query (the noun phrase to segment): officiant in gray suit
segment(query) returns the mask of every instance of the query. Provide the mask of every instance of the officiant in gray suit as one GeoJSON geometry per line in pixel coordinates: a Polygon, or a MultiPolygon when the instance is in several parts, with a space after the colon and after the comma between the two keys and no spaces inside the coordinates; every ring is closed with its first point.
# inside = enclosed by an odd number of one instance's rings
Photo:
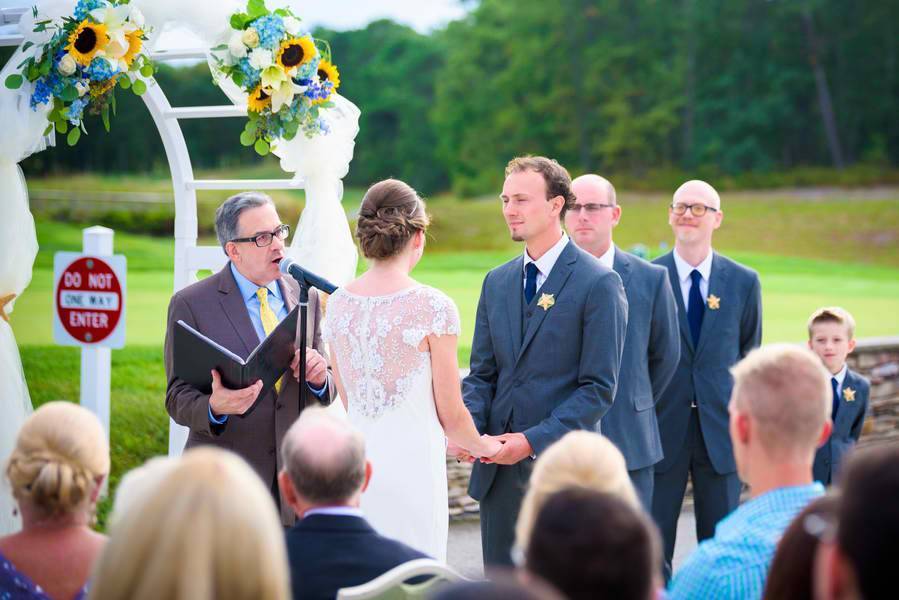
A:
{"type": "Polygon", "coordinates": [[[569,209],[565,217],[566,228],[575,243],[621,276],[628,303],[628,321],[617,391],[613,405],[601,421],[601,433],[606,436],[620,449],[626,460],[630,478],[646,510],[651,511],[654,479],[654,465],[662,459],[662,448],[655,406],[673,376],[679,360],[680,346],[676,304],[666,269],[623,251],[613,243],[613,229],[618,225],[622,213],[614,186],[606,179],[593,173],[576,178],[571,185],[577,201],[569,209]]]}
{"type": "Polygon", "coordinates": [[[463,398],[481,433],[497,436],[505,445],[495,457],[474,464],[468,493],[480,502],[482,543],[485,565],[510,565],[515,523],[534,458],[570,430],[592,430],[613,404],[627,321],[627,305],[620,277],[569,241],[562,229],[562,218],[574,200],[567,171],[555,161],[543,157],[520,157],[509,162],[502,194],[503,214],[514,240],[526,242],[524,254],[488,272],[481,288],[471,354],[470,374],[463,381],[463,398]]]}
{"type": "Polygon", "coordinates": [[[667,269],[678,306],[681,343],[680,361],[674,377],[656,407],[665,457],[656,466],[652,513],[663,534],[667,576],[673,556],[678,520],[688,478],[692,480],[698,541],[712,537],[718,522],[738,506],[741,486],[737,472],[729,430],[728,408],[733,382],[729,369],[761,343],[762,311],[760,281],[756,272],[713,251],[712,233],[720,227],[723,217],[720,198],[715,189],[705,181],[693,180],[685,183],[675,192],[669,211],[669,222],[675,235],[674,250],[653,261],[667,269]]]}

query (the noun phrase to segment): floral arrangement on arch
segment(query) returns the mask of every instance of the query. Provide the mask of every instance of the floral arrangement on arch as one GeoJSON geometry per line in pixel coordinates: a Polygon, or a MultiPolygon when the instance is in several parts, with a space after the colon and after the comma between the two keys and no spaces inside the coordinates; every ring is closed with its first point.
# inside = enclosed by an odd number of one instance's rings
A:
{"type": "MultiPolygon", "coordinates": [[[[85,114],[100,115],[106,131],[110,129],[110,110],[114,116],[116,107],[114,92],[116,85],[140,95],[146,92],[146,83],[137,76],[150,77],[156,72],[154,65],[142,50],[146,35],[143,16],[139,10],[128,5],[128,0],[78,0],[72,15],[57,21],[47,19],[35,21],[34,32],[49,34],[49,41],[39,44],[24,42],[22,51],[32,51],[17,67],[21,73],[9,75],[5,83],[9,89],[20,89],[26,80],[31,84],[30,105],[36,112],[42,105],[49,105],[47,135],[53,130],[67,137],[68,145],[75,145],[86,130],[83,120],[85,114]]],[[[35,19],[40,18],[36,6],[32,11],[35,19]]]]}
{"type": "Polygon", "coordinates": [[[308,137],[329,133],[328,125],[319,112],[333,106],[330,96],[340,85],[339,72],[331,60],[330,48],[325,41],[314,39],[303,27],[299,18],[287,8],[267,9],[263,0],[248,0],[246,12],[236,12],[230,16],[230,36],[227,43],[212,49],[217,69],[248,95],[247,105],[249,121],[239,139],[244,146],[253,146],[259,155],[269,154],[276,139],[292,140],[300,131],[308,137]]]}

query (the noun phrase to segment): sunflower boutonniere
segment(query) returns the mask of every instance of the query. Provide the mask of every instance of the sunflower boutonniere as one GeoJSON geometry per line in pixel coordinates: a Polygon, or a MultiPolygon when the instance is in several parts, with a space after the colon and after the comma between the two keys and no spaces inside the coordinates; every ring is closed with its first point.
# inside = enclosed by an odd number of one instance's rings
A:
{"type": "Polygon", "coordinates": [[[851,402],[855,401],[855,395],[856,391],[852,388],[847,387],[843,389],[843,397],[847,402],[851,402]]]}
{"type": "Polygon", "coordinates": [[[710,310],[718,310],[720,307],[720,303],[721,299],[713,294],[709,294],[707,302],[707,305],[710,310]]]}

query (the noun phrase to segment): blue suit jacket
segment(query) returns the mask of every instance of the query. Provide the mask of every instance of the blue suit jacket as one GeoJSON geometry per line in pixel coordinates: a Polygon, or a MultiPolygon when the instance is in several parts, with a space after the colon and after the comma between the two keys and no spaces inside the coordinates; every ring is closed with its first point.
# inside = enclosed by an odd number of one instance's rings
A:
{"type": "MultiPolygon", "coordinates": [[[[471,354],[471,370],[463,382],[464,401],[481,433],[496,435],[508,432],[523,432],[537,455],[570,430],[581,429],[594,430],[599,419],[612,407],[627,323],[627,303],[620,277],[569,241],[530,305],[523,306],[523,257],[519,256],[488,273],[484,280],[479,301],[471,354]],[[540,297],[548,294],[553,296],[554,304],[546,309],[537,306],[540,297]]],[[[479,462],[474,465],[469,488],[470,496],[480,500],[489,492],[498,466],[479,462]]]]}
{"type": "Polygon", "coordinates": [[[623,453],[629,470],[640,469],[656,464],[663,456],[655,406],[674,375],[680,356],[680,335],[678,327],[677,306],[666,269],[648,262],[616,247],[613,267],[622,279],[628,305],[628,321],[615,401],[601,423],[601,430],[623,453]]]}
{"type": "Polygon", "coordinates": [[[655,263],[666,267],[678,308],[681,337],[681,354],[677,370],[656,408],[662,440],[664,458],[656,466],[656,471],[667,471],[685,441],[693,400],[697,405],[701,430],[713,468],[721,475],[736,471],[729,431],[728,405],[734,383],[729,368],[760,344],[762,332],[762,310],[760,281],[756,272],[717,253],[713,254],[708,293],[720,299],[719,309],[706,308],[698,344],[693,345],[673,255],[669,253],[655,259],[655,263]]]}
{"type": "Polygon", "coordinates": [[[338,589],[364,584],[401,564],[415,559],[428,557],[424,554],[399,542],[380,535],[362,518],[354,516],[315,514],[301,520],[285,534],[294,600],[334,600],[338,589]]]}
{"type": "Polygon", "coordinates": [[[868,407],[869,401],[870,385],[867,379],[848,368],[842,387],[842,395],[831,435],[825,443],[816,453],[813,466],[813,475],[815,480],[827,485],[832,483],[846,454],[851,450],[860,437],[868,407]],[[846,389],[854,390],[854,400],[847,400],[846,389]]]}

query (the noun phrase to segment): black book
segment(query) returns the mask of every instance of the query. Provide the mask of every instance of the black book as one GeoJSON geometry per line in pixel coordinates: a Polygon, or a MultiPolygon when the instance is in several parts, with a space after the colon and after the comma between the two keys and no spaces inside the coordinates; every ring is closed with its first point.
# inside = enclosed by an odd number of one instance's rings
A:
{"type": "Polygon", "coordinates": [[[223,385],[230,389],[242,389],[261,379],[264,385],[257,398],[263,398],[289,367],[294,357],[298,312],[297,305],[253,351],[245,360],[223,346],[199,332],[179,319],[174,335],[174,371],[176,376],[204,393],[211,393],[212,385],[211,369],[217,369],[221,376],[223,385]]]}

